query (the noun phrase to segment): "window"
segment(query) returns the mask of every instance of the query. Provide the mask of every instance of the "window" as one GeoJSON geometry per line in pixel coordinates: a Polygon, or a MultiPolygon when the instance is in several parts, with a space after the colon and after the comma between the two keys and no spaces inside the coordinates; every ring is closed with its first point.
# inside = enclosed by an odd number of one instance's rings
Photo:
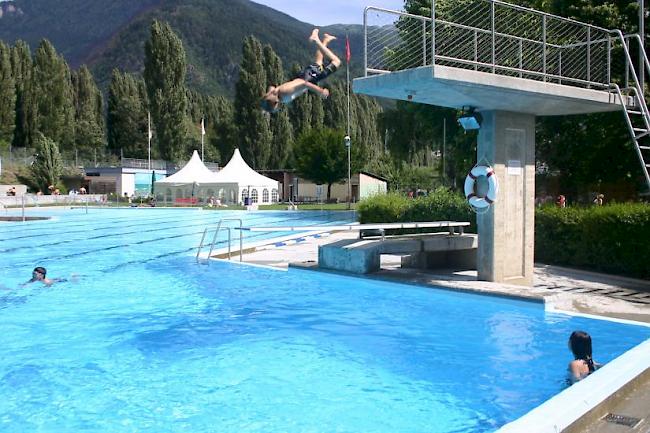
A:
{"type": "Polygon", "coordinates": [[[251,196],[251,202],[254,203],[258,203],[258,193],[257,189],[252,189],[251,196]]]}
{"type": "Polygon", "coordinates": [[[271,196],[271,201],[274,202],[278,202],[278,190],[276,189],[272,189],[271,196]]]}
{"type": "Polygon", "coordinates": [[[218,198],[223,201],[225,198],[225,190],[222,188],[220,188],[218,192],[218,198]]]}
{"type": "Polygon", "coordinates": [[[264,188],[262,194],[262,202],[264,203],[268,203],[269,201],[269,194],[268,189],[264,188]]]}
{"type": "Polygon", "coordinates": [[[244,203],[246,197],[247,198],[248,196],[248,189],[243,189],[241,193],[241,202],[244,203]]]}

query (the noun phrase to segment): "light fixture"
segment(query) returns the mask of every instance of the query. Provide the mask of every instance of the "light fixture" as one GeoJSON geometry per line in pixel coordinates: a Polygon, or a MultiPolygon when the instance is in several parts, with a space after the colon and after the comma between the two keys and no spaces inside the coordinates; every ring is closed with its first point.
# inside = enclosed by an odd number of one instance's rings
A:
{"type": "Polygon", "coordinates": [[[482,117],[480,113],[476,112],[474,107],[463,107],[462,113],[458,119],[458,123],[462,126],[464,130],[476,130],[480,128],[482,121],[482,117]]]}

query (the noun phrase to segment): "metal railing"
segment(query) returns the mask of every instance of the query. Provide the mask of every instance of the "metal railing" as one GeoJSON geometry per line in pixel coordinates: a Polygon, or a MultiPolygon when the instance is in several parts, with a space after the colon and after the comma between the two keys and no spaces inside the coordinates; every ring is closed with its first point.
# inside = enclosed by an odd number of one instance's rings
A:
{"type": "MultiPolygon", "coordinates": [[[[209,260],[212,255],[219,233],[222,228],[222,223],[228,221],[235,221],[239,222],[239,239],[240,243],[239,250],[240,262],[243,262],[243,223],[242,219],[234,218],[224,218],[219,221],[216,228],[210,227],[206,227],[201,238],[201,240],[197,249],[196,260],[198,262],[200,257],[201,249],[205,246],[204,241],[209,232],[214,230],[214,234],[211,242],[210,243],[210,248],[207,257],[207,261],[209,265],[209,260]]],[[[231,235],[232,227],[223,227],[223,228],[228,230],[228,259],[231,260],[231,243],[232,237],[231,235]]]]}
{"type": "Polygon", "coordinates": [[[496,74],[576,86],[608,89],[613,81],[627,88],[626,80],[631,66],[623,52],[626,39],[618,32],[495,0],[465,0],[461,2],[434,2],[430,17],[368,6],[364,14],[365,63],[366,75],[434,65],[442,65],[496,74]]]}

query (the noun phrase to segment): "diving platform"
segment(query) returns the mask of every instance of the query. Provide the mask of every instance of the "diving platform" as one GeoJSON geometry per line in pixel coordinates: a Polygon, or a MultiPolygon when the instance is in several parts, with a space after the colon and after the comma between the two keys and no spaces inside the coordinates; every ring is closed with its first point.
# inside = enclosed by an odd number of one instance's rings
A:
{"type": "Polygon", "coordinates": [[[353,89],[355,93],[378,97],[400,100],[458,109],[465,107],[472,107],[478,111],[495,110],[525,113],[540,116],[567,115],[617,111],[621,111],[623,102],[628,106],[634,106],[634,98],[625,96],[622,102],[618,93],[601,89],[585,88],[555,83],[496,74],[441,65],[430,65],[410,69],[358,78],[353,81],[353,89]]]}
{"type": "Polygon", "coordinates": [[[602,28],[497,0],[472,0],[440,4],[434,0],[427,16],[367,6],[364,13],[364,56],[365,76],[353,79],[353,91],[359,94],[464,110],[471,117],[472,129],[478,129],[476,163],[493,167],[499,187],[496,199],[486,211],[477,215],[478,235],[477,266],[479,280],[531,286],[533,281],[535,188],[535,120],[537,116],[569,115],[621,111],[624,115],[647,181],[650,187],[650,113],[644,97],[644,79],[650,76],[650,66],[638,35],[623,35],[621,31],[602,28]],[[639,60],[632,58],[632,52],[639,53],[639,60]]]}

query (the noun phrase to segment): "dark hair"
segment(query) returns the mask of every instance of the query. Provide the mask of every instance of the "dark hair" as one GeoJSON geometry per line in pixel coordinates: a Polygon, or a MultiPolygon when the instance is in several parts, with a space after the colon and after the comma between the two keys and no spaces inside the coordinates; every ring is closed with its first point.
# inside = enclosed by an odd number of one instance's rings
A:
{"type": "Polygon", "coordinates": [[[593,372],[595,369],[592,357],[592,341],[590,335],[583,331],[574,331],[571,335],[569,341],[570,348],[576,360],[582,360],[586,362],[590,372],[593,372]]]}
{"type": "Polygon", "coordinates": [[[265,98],[262,98],[260,102],[260,108],[265,111],[272,114],[277,112],[279,110],[276,104],[272,103],[272,102],[265,98]]]}
{"type": "Polygon", "coordinates": [[[40,266],[35,268],[34,268],[33,272],[37,272],[45,276],[47,272],[45,268],[40,266]]]}

